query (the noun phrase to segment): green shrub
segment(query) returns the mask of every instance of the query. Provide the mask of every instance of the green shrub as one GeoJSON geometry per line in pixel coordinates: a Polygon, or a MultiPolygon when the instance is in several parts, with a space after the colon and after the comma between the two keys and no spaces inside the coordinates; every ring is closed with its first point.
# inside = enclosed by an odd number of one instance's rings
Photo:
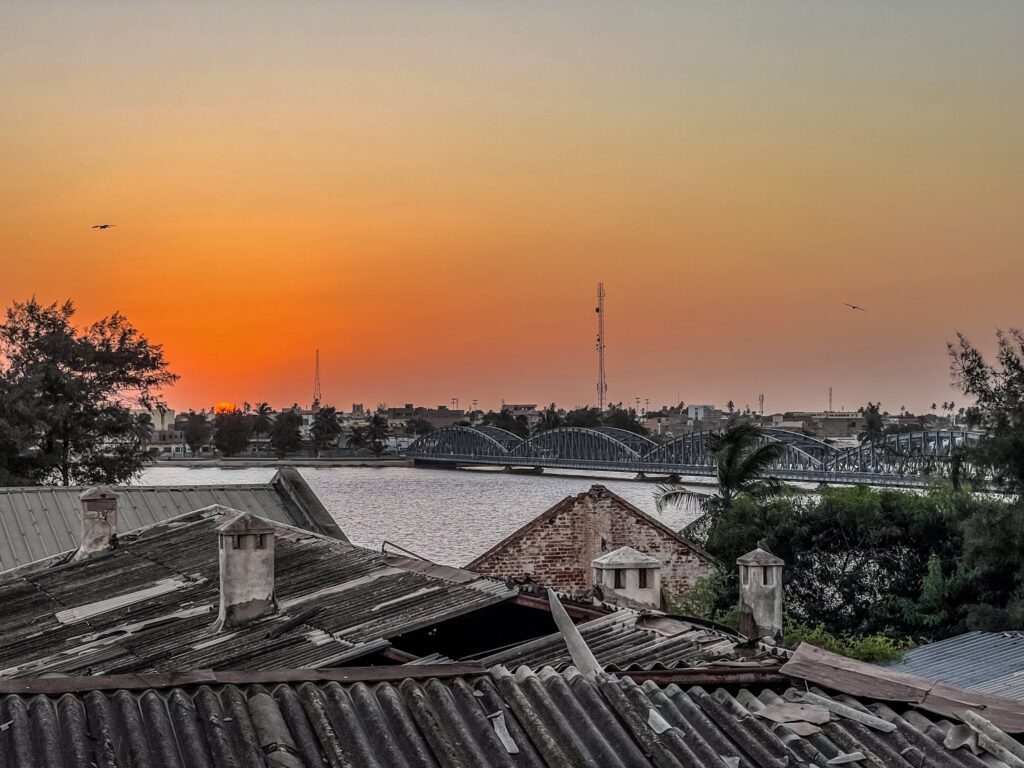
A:
{"type": "Polygon", "coordinates": [[[795,648],[802,642],[851,658],[872,663],[896,661],[902,658],[905,652],[914,647],[914,643],[906,639],[897,639],[878,634],[863,636],[831,634],[822,624],[812,625],[788,621],[785,625],[784,636],[787,647],[795,648]]]}

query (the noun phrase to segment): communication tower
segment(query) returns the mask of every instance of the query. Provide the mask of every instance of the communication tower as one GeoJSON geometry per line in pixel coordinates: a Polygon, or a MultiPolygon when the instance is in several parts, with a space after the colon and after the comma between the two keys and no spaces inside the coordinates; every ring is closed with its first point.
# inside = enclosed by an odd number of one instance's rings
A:
{"type": "Polygon", "coordinates": [[[599,282],[597,288],[597,302],[596,313],[598,317],[598,331],[596,344],[599,365],[597,389],[599,411],[604,411],[607,392],[607,388],[605,368],[605,294],[603,282],[599,282]]]}
{"type": "Polygon", "coordinates": [[[321,398],[320,362],[319,349],[317,349],[315,353],[315,367],[314,388],[312,409],[316,411],[319,407],[321,398]]]}

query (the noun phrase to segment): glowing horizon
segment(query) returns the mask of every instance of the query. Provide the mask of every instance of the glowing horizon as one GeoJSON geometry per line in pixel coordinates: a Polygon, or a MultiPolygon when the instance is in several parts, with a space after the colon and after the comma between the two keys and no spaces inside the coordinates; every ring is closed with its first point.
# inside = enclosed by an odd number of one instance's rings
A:
{"type": "Polygon", "coordinates": [[[305,4],[251,3],[243,14],[232,4],[13,2],[4,9],[6,38],[0,82],[6,129],[0,133],[0,301],[74,299],[83,323],[119,309],[165,352],[180,381],[166,396],[178,411],[230,402],[308,403],[313,393],[313,350],[320,348],[324,402],[347,410],[353,402],[421,405],[555,401],[567,407],[596,401],[594,286],[606,284],[609,400],[658,406],[681,400],[754,407],[763,392],[767,411],[824,408],[832,385],[836,409],[881,400],[891,412],[961,397],[951,388],[944,344],[959,329],[988,351],[995,326],[1024,325],[1018,291],[1024,277],[1024,149],[1023,4],[1011,2],[850,5],[791,1],[772,3],[525,4],[305,4]]]}

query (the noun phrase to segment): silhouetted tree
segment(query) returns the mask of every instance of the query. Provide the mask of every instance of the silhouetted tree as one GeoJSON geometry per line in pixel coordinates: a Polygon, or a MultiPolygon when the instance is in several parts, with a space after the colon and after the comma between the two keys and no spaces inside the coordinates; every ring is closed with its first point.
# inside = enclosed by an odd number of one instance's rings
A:
{"type": "Polygon", "coordinates": [[[293,409],[287,409],[278,414],[271,428],[270,437],[270,442],[278,458],[283,458],[289,454],[297,452],[302,443],[301,430],[302,418],[299,412],[293,409]]]}
{"type": "Polygon", "coordinates": [[[569,427],[577,427],[592,428],[601,426],[601,421],[602,413],[597,407],[589,406],[583,406],[567,412],[562,425],[569,427]]]}
{"type": "Polygon", "coordinates": [[[884,437],[885,431],[883,419],[880,410],[881,403],[869,403],[862,411],[865,422],[864,428],[858,437],[862,443],[870,442],[876,444],[880,443],[884,437]]]}
{"type": "Polygon", "coordinates": [[[318,456],[327,448],[336,447],[338,439],[342,432],[336,408],[332,406],[321,406],[314,415],[311,429],[313,445],[318,456]]]}
{"type": "Polygon", "coordinates": [[[632,408],[624,409],[621,403],[616,403],[609,406],[601,421],[603,426],[621,429],[642,435],[647,435],[649,430],[640,422],[636,411],[632,408]]]}
{"type": "Polygon", "coordinates": [[[248,447],[248,443],[252,430],[252,419],[242,411],[231,411],[216,414],[214,422],[214,434],[213,439],[215,447],[225,456],[232,456],[242,452],[248,447]]]}
{"type": "Polygon", "coordinates": [[[557,428],[562,425],[563,420],[558,412],[554,403],[552,403],[540,413],[540,417],[534,428],[534,432],[538,433],[557,428]]]}
{"type": "Polygon", "coordinates": [[[988,364],[982,355],[962,334],[958,334],[958,343],[948,345],[953,378],[962,391],[976,402],[966,410],[967,422],[985,430],[985,435],[971,455],[976,462],[990,469],[998,483],[1018,493],[1024,490],[1024,335],[1018,328],[1007,332],[997,331],[997,350],[994,365],[988,364]]]}
{"type": "Polygon", "coordinates": [[[168,370],[161,346],[150,343],[124,316],[117,312],[81,330],[73,325],[75,310],[72,302],[44,305],[34,299],[12,303],[0,328],[0,388],[9,418],[4,428],[19,448],[15,471],[25,481],[33,483],[123,483],[141,469],[145,455],[138,445],[131,405],[149,410],[159,403],[159,390],[179,378],[168,370]]]}
{"type": "Polygon", "coordinates": [[[273,416],[274,412],[271,406],[266,402],[261,401],[255,405],[253,412],[252,430],[259,446],[259,439],[264,435],[268,434],[273,423],[273,416]]]}
{"type": "Polygon", "coordinates": [[[183,429],[183,437],[192,455],[198,455],[202,447],[208,444],[213,433],[213,429],[205,413],[198,413],[190,411],[187,416],[183,429]]]}
{"type": "Polygon", "coordinates": [[[369,419],[368,424],[365,430],[366,443],[375,456],[380,456],[386,449],[387,445],[387,441],[390,435],[390,427],[386,414],[380,411],[373,414],[369,419]]]}

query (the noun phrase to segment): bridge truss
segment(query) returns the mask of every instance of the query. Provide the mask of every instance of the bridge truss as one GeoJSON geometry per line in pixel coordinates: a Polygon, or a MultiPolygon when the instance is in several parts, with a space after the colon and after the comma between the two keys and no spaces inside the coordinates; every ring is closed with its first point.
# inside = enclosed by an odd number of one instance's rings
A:
{"type": "MultiPolygon", "coordinates": [[[[412,443],[405,454],[418,462],[457,466],[495,465],[634,472],[686,476],[711,476],[715,474],[714,459],[708,446],[709,430],[689,433],[660,444],[646,437],[623,430],[608,428],[563,427],[539,433],[526,439],[496,427],[453,426],[432,431],[412,443]]],[[[820,440],[788,429],[766,428],[763,440],[786,446],[772,471],[777,478],[793,481],[851,483],[868,483],[878,485],[917,486],[925,484],[930,478],[947,474],[954,459],[964,462],[967,450],[978,442],[982,433],[957,430],[927,431],[890,435],[876,445],[870,442],[842,451],[820,440]]]]}

